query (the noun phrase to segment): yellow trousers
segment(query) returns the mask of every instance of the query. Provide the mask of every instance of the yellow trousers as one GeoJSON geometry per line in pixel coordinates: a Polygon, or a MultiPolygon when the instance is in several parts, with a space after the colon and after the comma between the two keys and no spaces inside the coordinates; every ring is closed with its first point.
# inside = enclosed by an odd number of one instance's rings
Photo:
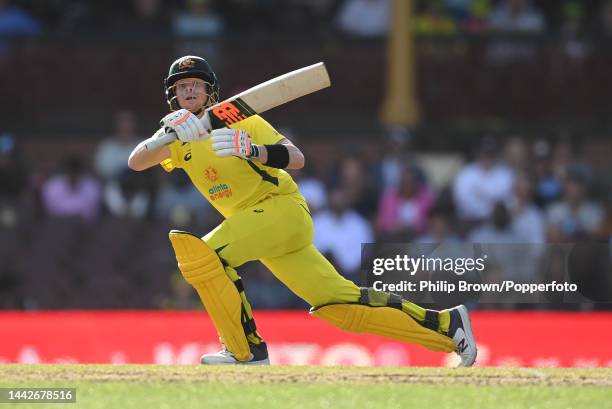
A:
{"type": "MultiPolygon", "coordinates": [[[[243,210],[229,217],[203,238],[207,245],[216,251],[222,261],[228,276],[235,282],[239,277],[235,268],[249,261],[259,260],[282,282],[298,296],[314,307],[330,304],[359,304],[361,292],[359,287],[339,274],[331,264],[313,245],[313,221],[306,203],[300,194],[271,197],[249,208],[243,210]]],[[[440,314],[440,325],[437,332],[429,330],[436,343],[441,344],[444,351],[452,347],[450,341],[446,336],[442,336],[448,329],[450,315],[445,311],[440,314]]],[[[404,299],[401,310],[407,314],[406,319],[423,322],[426,316],[426,310],[404,299]]],[[[243,292],[242,298],[246,311],[251,315],[251,308],[243,292]]],[[[255,334],[247,337],[253,342],[259,337],[255,334]]]]}

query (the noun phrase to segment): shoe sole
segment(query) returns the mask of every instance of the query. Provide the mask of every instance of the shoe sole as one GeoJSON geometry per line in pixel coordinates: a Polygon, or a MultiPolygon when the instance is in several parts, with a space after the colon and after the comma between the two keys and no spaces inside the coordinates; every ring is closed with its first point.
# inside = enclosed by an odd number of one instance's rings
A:
{"type": "Polygon", "coordinates": [[[475,338],[472,331],[471,322],[469,316],[468,310],[464,305],[460,305],[457,309],[461,317],[463,323],[465,335],[467,339],[469,344],[474,346],[474,353],[472,358],[466,363],[461,362],[460,367],[468,367],[472,366],[475,362],[477,357],[477,352],[478,352],[476,343],[475,338]]]}
{"type": "Polygon", "coordinates": [[[232,365],[254,365],[252,366],[259,365],[270,365],[270,362],[268,357],[267,359],[258,361],[240,362],[222,362],[212,363],[200,361],[201,366],[202,365],[211,366],[232,365]]]}

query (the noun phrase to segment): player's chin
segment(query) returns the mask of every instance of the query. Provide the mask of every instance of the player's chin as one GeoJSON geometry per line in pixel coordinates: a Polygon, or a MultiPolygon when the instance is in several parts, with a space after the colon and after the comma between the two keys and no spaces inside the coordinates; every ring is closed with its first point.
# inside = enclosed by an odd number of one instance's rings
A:
{"type": "Polygon", "coordinates": [[[203,105],[194,100],[188,100],[181,104],[182,109],[186,109],[192,112],[195,112],[199,110],[202,106],[203,105]]]}

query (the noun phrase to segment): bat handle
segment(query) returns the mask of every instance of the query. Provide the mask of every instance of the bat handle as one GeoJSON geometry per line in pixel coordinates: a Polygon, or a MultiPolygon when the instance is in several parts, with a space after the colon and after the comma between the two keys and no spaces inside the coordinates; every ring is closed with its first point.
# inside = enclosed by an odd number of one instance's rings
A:
{"type": "MultiPolygon", "coordinates": [[[[177,134],[172,131],[160,136],[150,141],[145,144],[145,150],[152,150],[171,143],[177,139],[177,134]]],[[[207,111],[201,119],[202,123],[204,127],[207,131],[211,131],[212,127],[208,113],[207,111]]]]}
{"type": "Polygon", "coordinates": [[[177,134],[174,132],[170,132],[164,134],[159,137],[147,142],[144,146],[146,150],[153,150],[165,145],[167,145],[173,142],[177,139],[177,134]]]}

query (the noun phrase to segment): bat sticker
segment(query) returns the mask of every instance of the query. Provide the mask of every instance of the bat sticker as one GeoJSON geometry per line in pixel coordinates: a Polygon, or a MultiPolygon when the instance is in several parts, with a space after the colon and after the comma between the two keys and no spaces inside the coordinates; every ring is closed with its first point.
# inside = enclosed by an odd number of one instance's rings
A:
{"type": "Polygon", "coordinates": [[[212,128],[215,129],[226,127],[256,114],[254,110],[240,98],[236,98],[236,99],[225,101],[214,107],[210,111],[210,119],[212,128]]]}

